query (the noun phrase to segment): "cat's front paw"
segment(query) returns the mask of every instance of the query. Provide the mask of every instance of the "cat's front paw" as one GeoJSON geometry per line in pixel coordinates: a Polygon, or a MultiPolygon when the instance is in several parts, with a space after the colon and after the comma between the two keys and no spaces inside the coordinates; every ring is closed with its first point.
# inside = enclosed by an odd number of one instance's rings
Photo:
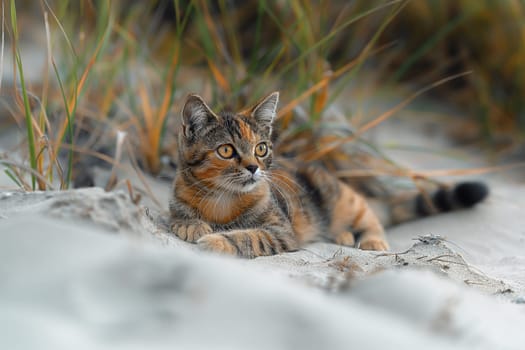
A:
{"type": "Polygon", "coordinates": [[[200,238],[197,242],[199,248],[203,250],[208,251],[226,254],[233,255],[237,255],[237,249],[224,235],[218,234],[210,234],[200,238]]]}
{"type": "Polygon", "coordinates": [[[385,239],[374,237],[370,237],[372,238],[365,238],[360,241],[359,248],[363,250],[385,251],[389,249],[389,245],[385,239]]]}
{"type": "Polygon", "coordinates": [[[177,222],[173,223],[171,227],[171,231],[177,235],[181,239],[185,241],[194,243],[202,237],[209,234],[213,232],[212,228],[205,222],[196,220],[196,221],[181,222],[177,222]]]}
{"type": "Polygon", "coordinates": [[[337,244],[351,247],[355,245],[355,240],[354,235],[350,232],[343,232],[337,235],[335,240],[337,244]]]}

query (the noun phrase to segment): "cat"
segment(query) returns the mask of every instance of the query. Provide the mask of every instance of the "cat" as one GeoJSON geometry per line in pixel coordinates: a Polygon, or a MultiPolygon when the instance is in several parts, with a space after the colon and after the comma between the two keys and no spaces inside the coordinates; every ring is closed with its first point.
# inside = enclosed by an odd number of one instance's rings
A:
{"type": "Polygon", "coordinates": [[[358,247],[365,250],[383,251],[389,249],[383,225],[379,217],[383,217],[383,222],[398,223],[442,211],[470,207],[484,199],[488,193],[488,188],[481,182],[468,182],[459,184],[452,188],[440,188],[428,199],[418,194],[390,203],[383,203],[383,212],[379,215],[374,212],[365,197],[321,167],[300,164],[294,160],[281,157],[273,153],[272,132],[279,96],[279,92],[273,92],[248,109],[237,113],[226,111],[214,113],[200,96],[193,94],[188,96],[183,108],[181,126],[178,132],[178,165],[170,203],[171,229],[180,239],[194,243],[205,250],[249,258],[271,255],[298,250],[307,242],[322,238],[347,246],[355,246],[358,235],[358,247]]]}

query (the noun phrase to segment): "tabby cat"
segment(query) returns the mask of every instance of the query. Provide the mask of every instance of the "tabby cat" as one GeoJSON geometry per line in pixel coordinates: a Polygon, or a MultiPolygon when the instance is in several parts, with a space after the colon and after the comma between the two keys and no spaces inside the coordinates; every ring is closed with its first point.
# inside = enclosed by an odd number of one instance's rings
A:
{"type": "Polygon", "coordinates": [[[380,215],[376,215],[365,198],[322,168],[302,165],[273,155],[272,138],[272,124],[275,117],[279,93],[274,91],[250,109],[237,113],[225,111],[215,114],[198,95],[189,95],[182,110],[182,123],[178,136],[178,165],[170,207],[171,217],[171,229],[181,239],[193,243],[206,250],[250,258],[297,250],[305,243],[323,237],[328,240],[347,246],[354,246],[359,235],[358,247],[367,250],[385,250],[389,248],[379,216],[383,216],[384,223],[397,223],[437,212],[472,206],[485,198],[488,192],[486,185],[477,182],[463,183],[450,189],[442,188],[436,191],[429,202],[420,195],[415,195],[391,205],[384,205],[380,215]]]}

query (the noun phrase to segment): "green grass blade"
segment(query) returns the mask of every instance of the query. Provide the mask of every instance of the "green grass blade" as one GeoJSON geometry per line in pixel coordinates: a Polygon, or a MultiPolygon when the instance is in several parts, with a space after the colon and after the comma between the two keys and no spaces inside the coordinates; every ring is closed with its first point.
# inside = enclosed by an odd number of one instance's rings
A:
{"type": "Polygon", "coordinates": [[[401,11],[407,4],[409,2],[402,2],[397,8],[393,9],[391,14],[382,22],[380,26],[376,31],[360,55],[362,59],[358,62],[356,66],[343,78],[338,82],[337,86],[332,93],[327,102],[325,106],[329,106],[346,87],[348,83],[348,81],[354,77],[360,69],[362,65],[366,60],[374,45],[378,40],[380,36],[392,21],[401,11]]]}
{"type": "Polygon", "coordinates": [[[10,169],[5,169],[4,171],[7,176],[19,187],[22,189],[24,189],[23,185],[19,182],[15,175],[12,173],[10,169]]]}
{"type": "MultiPolygon", "coordinates": [[[[24,107],[24,111],[26,123],[26,129],[30,161],[30,165],[33,170],[37,172],[37,163],[34,132],[33,127],[33,120],[26,87],[25,82],[23,66],[21,59],[20,52],[17,46],[18,40],[18,35],[16,11],[15,1],[11,0],[10,4],[11,6],[11,17],[14,41],[15,53],[14,51],[17,68],[20,76],[20,81],[24,107]]],[[[35,190],[36,182],[36,178],[34,174],[31,175],[32,190],[35,190]]]]}
{"type": "MultiPolygon", "coordinates": [[[[68,101],[63,84],[62,80],[58,71],[58,69],[54,60],[52,60],[52,64],[57,81],[59,85],[59,89],[61,93],[63,100],[65,108],[67,121],[68,121],[68,135],[70,138],[70,142],[73,143],[73,133],[71,121],[71,115],[69,109],[67,107],[68,101]]],[[[72,171],[73,147],[70,147],[68,153],[68,171],[66,180],[64,183],[64,179],[61,179],[61,188],[63,188],[65,184],[69,184],[69,178],[73,172],[69,170],[70,167],[72,171]]]]}
{"type": "Polygon", "coordinates": [[[352,24],[386,7],[394,5],[400,2],[400,0],[394,0],[362,12],[354,16],[337,27],[331,30],[327,35],[323,37],[318,41],[309,47],[301,51],[300,55],[293,60],[285,66],[282,70],[282,72],[286,72],[295,66],[301,61],[305,59],[309,54],[316,50],[320,47],[326,44],[337,34],[352,24]]]}
{"type": "Polygon", "coordinates": [[[392,80],[399,81],[407,72],[413,64],[417,62],[420,58],[430,51],[438,42],[442,40],[467,18],[468,14],[464,13],[449,22],[442,28],[431,37],[422,45],[411,55],[406,59],[396,72],[392,75],[392,80]]]}

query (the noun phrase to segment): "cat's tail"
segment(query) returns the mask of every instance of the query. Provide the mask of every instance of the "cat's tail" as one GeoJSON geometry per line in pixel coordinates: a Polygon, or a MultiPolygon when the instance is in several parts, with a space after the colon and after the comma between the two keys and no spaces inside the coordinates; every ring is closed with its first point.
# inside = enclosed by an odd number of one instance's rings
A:
{"type": "Polygon", "coordinates": [[[397,195],[390,198],[373,198],[369,199],[369,203],[373,210],[379,217],[382,224],[387,227],[431,215],[463,209],[470,208],[483,201],[489,194],[489,189],[487,185],[481,182],[476,182],[461,182],[454,185],[445,187],[443,186],[426,193],[417,192],[397,195]]]}

